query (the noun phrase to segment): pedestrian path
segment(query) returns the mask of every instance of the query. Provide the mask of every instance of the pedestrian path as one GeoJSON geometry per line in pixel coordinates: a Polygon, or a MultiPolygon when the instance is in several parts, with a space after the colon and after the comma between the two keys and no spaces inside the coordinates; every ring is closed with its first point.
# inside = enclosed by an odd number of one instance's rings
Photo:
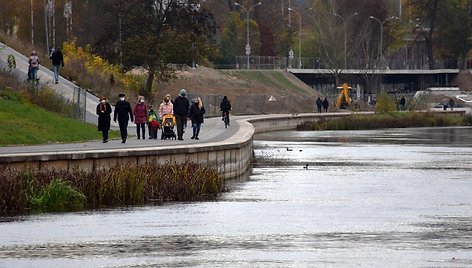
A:
{"type": "MultiPolygon", "coordinates": [[[[38,72],[38,76],[40,80],[40,84],[47,86],[55,90],[56,93],[62,96],[65,100],[71,101],[74,96],[74,88],[79,87],[61,76],[58,85],[54,83],[54,72],[40,64],[38,72]]],[[[6,69],[8,55],[12,55],[15,57],[16,67],[12,72],[17,76],[19,80],[26,80],[28,71],[28,57],[22,54],[0,42],[0,64],[6,69]]],[[[86,95],[86,110],[85,121],[89,123],[97,124],[96,107],[99,101],[97,97],[87,92],[86,95]]],[[[112,123],[112,126],[116,127],[118,125],[112,123]]],[[[41,52],[37,53],[41,55],[41,52]]]]}
{"type": "MultiPolygon", "coordinates": [[[[189,122],[184,134],[184,141],[174,140],[160,140],[161,129],[159,131],[157,140],[147,139],[142,139],[138,140],[136,137],[136,129],[133,123],[129,128],[129,136],[125,144],[121,144],[121,138],[113,139],[106,143],[102,143],[101,138],[101,132],[97,132],[97,141],[82,142],[67,144],[54,144],[23,146],[18,146],[0,147],[0,155],[4,156],[8,155],[29,154],[60,152],[73,152],[75,153],[83,151],[108,150],[140,148],[148,148],[155,147],[159,148],[186,147],[190,147],[194,145],[224,141],[231,138],[239,130],[239,125],[235,117],[231,126],[225,129],[224,125],[220,117],[217,118],[206,118],[204,123],[201,126],[201,131],[199,136],[200,140],[193,140],[189,138],[192,136],[192,129],[189,122]]],[[[145,137],[148,138],[148,132],[145,137]]]]}

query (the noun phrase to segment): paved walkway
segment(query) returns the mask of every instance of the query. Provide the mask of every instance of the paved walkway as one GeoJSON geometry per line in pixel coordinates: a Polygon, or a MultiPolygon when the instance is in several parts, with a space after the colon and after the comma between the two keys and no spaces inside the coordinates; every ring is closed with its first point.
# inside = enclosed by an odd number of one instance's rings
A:
{"type": "MultiPolygon", "coordinates": [[[[226,129],[220,118],[207,118],[202,125],[198,141],[190,139],[192,132],[190,125],[190,120],[182,141],[176,140],[161,140],[160,137],[161,132],[159,131],[157,140],[149,140],[151,139],[139,140],[136,137],[136,131],[135,124],[131,124],[128,131],[129,136],[126,143],[122,144],[120,138],[112,140],[105,144],[101,142],[101,140],[86,142],[67,144],[54,144],[27,146],[0,147],[0,155],[6,156],[9,155],[26,153],[57,152],[74,152],[98,150],[105,150],[138,148],[155,147],[166,148],[178,146],[191,146],[196,144],[211,143],[222,141],[232,137],[239,130],[239,125],[234,117],[231,126],[226,129]]],[[[97,132],[97,136],[101,138],[101,132],[97,132]]],[[[145,136],[148,138],[148,132],[145,136]]]]}

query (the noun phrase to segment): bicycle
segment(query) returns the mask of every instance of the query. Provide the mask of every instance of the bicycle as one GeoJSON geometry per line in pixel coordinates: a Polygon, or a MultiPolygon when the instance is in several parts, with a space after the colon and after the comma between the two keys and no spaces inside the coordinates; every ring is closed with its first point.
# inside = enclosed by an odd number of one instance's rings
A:
{"type": "Polygon", "coordinates": [[[225,126],[226,129],[230,124],[229,121],[229,112],[223,112],[223,119],[225,126]]]}

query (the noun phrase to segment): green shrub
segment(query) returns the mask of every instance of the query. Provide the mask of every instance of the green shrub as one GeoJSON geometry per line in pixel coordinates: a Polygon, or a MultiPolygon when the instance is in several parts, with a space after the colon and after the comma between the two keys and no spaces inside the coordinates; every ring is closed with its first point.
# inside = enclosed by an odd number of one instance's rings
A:
{"type": "Polygon", "coordinates": [[[50,183],[44,187],[37,193],[33,194],[29,199],[33,209],[44,211],[66,211],[83,209],[86,203],[86,197],[81,193],[73,187],[64,182],[61,179],[55,178],[50,181],[50,183]]]}
{"type": "Polygon", "coordinates": [[[377,102],[375,106],[375,111],[378,113],[385,113],[392,112],[396,110],[396,104],[394,98],[388,95],[387,93],[383,92],[377,96],[377,102]]]}

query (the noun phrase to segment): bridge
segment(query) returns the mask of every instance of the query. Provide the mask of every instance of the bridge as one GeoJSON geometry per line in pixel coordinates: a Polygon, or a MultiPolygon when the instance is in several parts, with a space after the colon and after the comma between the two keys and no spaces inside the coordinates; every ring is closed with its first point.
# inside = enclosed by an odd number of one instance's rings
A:
{"type": "MultiPolygon", "coordinates": [[[[426,60],[420,59],[409,60],[396,58],[380,60],[376,59],[346,59],[346,67],[337,65],[328,59],[318,58],[300,58],[251,56],[250,59],[252,70],[284,69],[293,74],[301,80],[324,95],[336,95],[336,82],[335,77],[338,76],[341,83],[346,82],[358,89],[361,96],[378,93],[381,89],[390,92],[408,94],[431,87],[450,87],[452,81],[460,72],[456,64],[446,60],[437,60],[435,63],[435,69],[430,69],[426,60]],[[367,90],[366,80],[371,83],[370,87],[375,89],[367,90]]],[[[235,66],[224,66],[227,68],[233,68],[246,69],[246,65],[247,57],[243,56],[237,56],[235,66]]]]}

